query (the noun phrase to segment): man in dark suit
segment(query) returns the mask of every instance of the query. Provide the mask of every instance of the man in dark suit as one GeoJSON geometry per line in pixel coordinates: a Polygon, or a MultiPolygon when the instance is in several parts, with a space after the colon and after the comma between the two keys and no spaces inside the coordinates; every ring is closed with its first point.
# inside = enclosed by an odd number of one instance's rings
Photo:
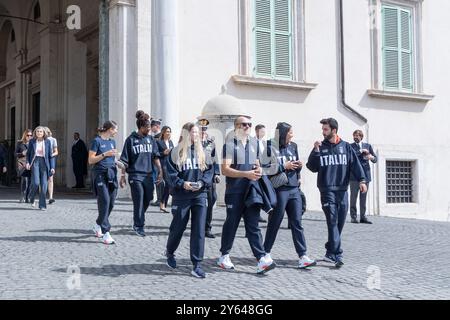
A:
{"type": "MultiPolygon", "coordinates": [[[[2,175],[7,173],[8,158],[8,154],[6,149],[1,143],[0,146],[0,178],[2,178],[2,175]]],[[[1,180],[0,182],[1,184],[1,180]]]]}
{"type": "MultiPolygon", "coordinates": [[[[371,179],[371,175],[370,162],[375,163],[377,162],[377,157],[375,154],[371,145],[367,143],[362,142],[364,135],[361,130],[356,130],[353,134],[354,143],[351,144],[352,148],[354,149],[363,168],[366,178],[366,184],[368,189],[371,179]]],[[[352,174],[350,180],[350,207],[351,223],[358,223],[357,216],[357,210],[356,205],[358,194],[360,194],[360,223],[371,224],[373,223],[367,219],[366,214],[366,209],[367,193],[360,193],[359,190],[359,183],[352,174]]]]}
{"type": "Polygon", "coordinates": [[[72,148],[73,171],[76,178],[76,185],[72,188],[84,188],[84,176],[87,175],[87,167],[88,153],[87,148],[83,140],[80,139],[80,135],[76,132],[74,135],[74,140],[72,148]]]}

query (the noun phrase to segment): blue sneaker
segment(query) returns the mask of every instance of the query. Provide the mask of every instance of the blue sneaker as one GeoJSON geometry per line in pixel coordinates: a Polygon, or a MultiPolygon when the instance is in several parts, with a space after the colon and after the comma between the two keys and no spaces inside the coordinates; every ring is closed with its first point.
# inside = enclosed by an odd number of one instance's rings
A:
{"type": "Polygon", "coordinates": [[[177,267],[176,258],[175,260],[175,255],[168,255],[167,257],[167,261],[166,263],[168,267],[172,269],[176,269],[177,267]]]}
{"type": "Polygon", "coordinates": [[[332,263],[336,263],[336,259],[331,255],[329,254],[327,254],[325,255],[323,260],[326,262],[332,263]]]}
{"type": "Polygon", "coordinates": [[[200,265],[196,265],[192,271],[191,274],[192,275],[197,278],[206,278],[206,274],[202,269],[200,265]]]}
{"type": "Polygon", "coordinates": [[[141,237],[145,237],[146,235],[143,229],[138,228],[134,226],[133,225],[133,230],[137,235],[141,237]]]}
{"type": "Polygon", "coordinates": [[[335,263],[335,267],[338,268],[342,267],[344,264],[342,257],[339,257],[339,255],[336,259],[335,263]]]}

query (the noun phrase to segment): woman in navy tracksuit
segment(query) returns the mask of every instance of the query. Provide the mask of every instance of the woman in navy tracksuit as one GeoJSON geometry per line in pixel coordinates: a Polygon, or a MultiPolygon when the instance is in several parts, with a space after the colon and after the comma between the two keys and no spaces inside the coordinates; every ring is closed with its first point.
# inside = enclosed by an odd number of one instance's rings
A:
{"type": "Polygon", "coordinates": [[[44,127],[40,126],[34,130],[32,141],[30,140],[27,152],[26,161],[26,169],[31,171],[31,176],[30,201],[33,208],[36,206],[35,199],[36,194],[40,187],[39,204],[39,209],[46,210],[46,196],[48,184],[48,180],[55,172],[55,162],[52,153],[51,143],[47,138],[44,127]]]}
{"type": "Polygon", "coordinates": [[[285,173],[288,178],[288,183],[276,189],[277,197],[277,205],[273,213],[269,215],[267,230],[264,245],[266,252],[270,253],[276,238],[279,229],[284,216],[285,210],[288,216],[295,248],[299,258],[299,262],[298,267],[302,269],[315,265],[315,261],[309,258],[306,254],[307,249],[302,224],[302,200],[299,187],[300,173],[303,164],[300,162],[297,144],[293,143],[293,131],[292,126],[284,122],[282,122],[277,125],[275,138],[268,148],[268,152],[273,153],[277,157],[279,166],[277,174],[285,173]]]}
{"type": "Polygon", "coordinates": [[[207,202],[207,187],[211,185],[213,176],[213,165],[207,162],[199,134],[199,128],[192,123],[188,123],[183,126],[182,133],[178,146],[171,151],[166,162],[168,183],[173,190],[172,195],[173,199],[172,206],[173,219],[170,228],[170,232],[167,244],[167,265],[171,268],[176,268],[175,252],[178,247],[189,220],[190,213],[192,214],[190,244],[190,250],[191,260],[194,267],[191,273],[194,277],[205,278],[206,274],[201,268],[200,263],[203,259],[204,252],[205,230],[207,202]]]}
{"type": "MultiPolygon", "coordinates": [[[[150,129],[150,116],[139,110],[136,114],[137,119],[136,123],[138,131],[133,133],[126,139],[120,159],[120,162],[124,164],[129,177],[129,181],[133,203],[134,215],[134,220],[133,229],[138,236],[144,237],[145,214],[153,197],[154,186],[153,175],[156,166],[159,172],[156,184],[158,185],[162,180],[162,173],[160,164],[158,148],[156,142],[153,137],[149,135],[150,129]]],[[[122,170],[122,176],[120,182],[122,188],[126,185],[125,174],[125,170],[122,170]]]]}
{"type": "MultiPolygon", "coordinates": [[[[162,129],[160,139],[156,140],[159,150],[162,168],[163,172],[167,171],[165,167],[165,162],[169,153],[175,147],[171,139],[171,128],[165,125],[162,129]]],[[[166,209],[170,193],[169,184],[165,181],[158,186],[162,189],[161,195],[160,212],[170,213],[166,209]]],[[[168,180],[165,177],[164,180],[168,180]]]]}
{"type": "Polygon", "coordinates": [[[109,217],[114,206],[118,187],[116,161],[117,150],[116,149],[116,142],[112,139],[118,133],[118,127],[116,122],[112,121],[106,121],[101,128],[98,129],[98,134],[91,143],[88,160],[89,164],[94,165],[91,172],[92,176],[93,191],[97,197],[98,211],[98,217],[94,226],[93,230],[97,238],[101,238],[101,241],[105,244],[114,244],[115,242],[110,233],[111,226],[109,222],[109,217]]]}

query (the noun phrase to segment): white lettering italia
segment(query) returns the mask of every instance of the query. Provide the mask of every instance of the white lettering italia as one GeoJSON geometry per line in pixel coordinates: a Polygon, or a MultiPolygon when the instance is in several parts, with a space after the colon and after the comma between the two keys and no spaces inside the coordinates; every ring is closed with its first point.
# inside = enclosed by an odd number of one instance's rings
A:
{"type": "Polygon", "coordinates": [[[196,159],[191,160],[189,157],[183,165],[183,171],[199,169],[199,167],[196,159]]]}
{"type": "Polygon", "coordinates": [[[343,165],[347,165],[348,161],[347,160],[347,155],[345,154],[338,154],[340,155],[333,154],[335,155],[328,155],[320,156],[320,161],[321,167],[328,166],[343,165]]]}
{"type": "Polygon", "coordinates": [[[149,153],[153,152],[152,151],[152,145],[150,144],[143,144],[145,145],[140,144],[132,147],[133,151],[134,154],[149,153]]]}

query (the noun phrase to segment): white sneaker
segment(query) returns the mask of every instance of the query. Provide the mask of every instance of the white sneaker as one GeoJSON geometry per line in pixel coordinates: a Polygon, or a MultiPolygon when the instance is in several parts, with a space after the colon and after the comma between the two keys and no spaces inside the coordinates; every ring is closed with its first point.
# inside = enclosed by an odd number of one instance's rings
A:
{"type": "Polygon", "coordinates": [[[95,237],[99,238],[103,237],[103,234],[100,226],[96,224],[95,224],[92,230],[93,230],[93,231],[95,235],[95,237]]]}
{"type": "Polygon", "coordinates": [[[31,205],[32,208],[36,208],[37,202],[38,201],[33,201],[31,205]]]}
{"type": "Polygon", "coordinates": [[[108,245],[114,244],[115,242],[113,238],[111,236],[109,232],[106,232],[103,236],[101,241],[105,244],[108,245]]]}
{"type": "Polygon", "coordinates": [[[227,254],[225,255],[223,255],[218,259],[217,264],[219,266],[223,269],[235,269],[234,265],[233,264],[230,259],[229,255],[227,254]]]}
{"type": "Polygon", "coordinates": [[[303,255],[299,260],[298,268],[303,269],[307,268],[308,267],[315,266],[317,264],[315,260],[311,259],[306,255],[303,255]]]}
{"type": "Polygon", "coordinates": [[[270,256],[270,254],[267,254],[259,260],[257,268],[257,273],[259,274],[263,274],[275,268],[276,266],[275,262],[274,262],[270,256]]]}

